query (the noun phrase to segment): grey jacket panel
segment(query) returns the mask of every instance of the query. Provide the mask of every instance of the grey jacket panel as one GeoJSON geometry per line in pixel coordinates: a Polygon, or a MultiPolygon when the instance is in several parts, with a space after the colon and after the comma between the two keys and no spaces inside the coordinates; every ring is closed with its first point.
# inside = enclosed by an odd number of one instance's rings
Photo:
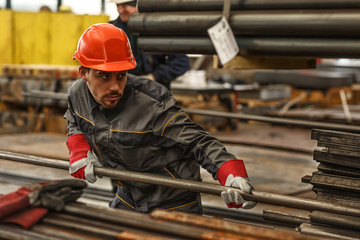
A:
{"type": "MultiPolygon", "coordinates": [[[[199,168],[199,164],[212,174],[215,180],[219,167],[227,160],[235,159],[234,155],[228,153],[221,143],[198,125],[189,119],[166,88],[150,80],[128,74],[128,78],[123,97],[116,108],[116,116],[109,121],[100,109],[100,105],[95,102],[84,81],[78,80],[70,86],[68,97],[69,108],[64,117],[68,120],[69,134],[82,132],[94,151],[102,161],[103,166],[134,171],[154,173],[171,177],[201,181],[199,168]]],[[[138,204],[134,207],[140,211],[144,211],[151,206],[169,201],[192,194],[185,191],[147,184],[124,181],[125,186],[129,189],[134,200],[138,204]]]]}

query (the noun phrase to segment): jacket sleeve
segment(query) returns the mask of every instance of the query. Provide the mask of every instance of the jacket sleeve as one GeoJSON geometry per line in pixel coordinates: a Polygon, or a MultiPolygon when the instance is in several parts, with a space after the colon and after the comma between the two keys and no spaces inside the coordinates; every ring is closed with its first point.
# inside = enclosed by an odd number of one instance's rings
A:
{"type": "Polygon", "coordinates": [[[156,81],[166,86],[169,86],[170,82],[176,78],[183,74],[188,70],[190,65],[188,57],[185,55],[162,55],[163,58],[167,57],[166,63],[159,64],[154,70],[152,73],[155,77],[156,81]]]}
{"type": "Polygon", "coordinates": [[[233,154],[229,153],[223,145],[214,137],[210,135],[207,131],[197,124],[193,122],[177,104],[175,99],[172,97],[168,97],[159,107],[154,120],[154,133],[157,138],[157,142],[163,147],[178,147],[183,153],[185,158],[192,159],[196,161],[213,176],[216,181],[217,177],[217,173],[222,164],[225,162],[236,158],[233,154]]]}
{"type": "MultiPolygon", "coordinates": [[[[68,96],[68,108],[64,115],[64,117],[67,121],[68,135],[68,137],[75,134],[79,134],[82,133],[78,126],[75,118],[75,114],[72,106],[72,102],[70,96],[68,96]]],[[[71,86],[70,84],[69,91],[71,86]]]]}

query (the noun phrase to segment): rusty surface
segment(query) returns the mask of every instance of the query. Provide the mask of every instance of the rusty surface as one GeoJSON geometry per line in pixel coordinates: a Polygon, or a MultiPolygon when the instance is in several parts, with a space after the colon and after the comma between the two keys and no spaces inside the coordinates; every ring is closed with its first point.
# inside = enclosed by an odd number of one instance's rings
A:
{"type": "Polygon", "coordinates": [[[175,239],[177,238],[166,237],[152,236],[136,233],[125,231],[118,234],[117,239],[128,240],[163,240],[167,239],[170,240],[175,239]]]}
{"type": "Polygon", "coordinates": [[[179,212],[169,212],[162,210],[155,210],[149,215],[155,219],[160,219],[173,222],[176,222],[188,225],[197,226],[214,229],[218,230],[222,232],[229,232],[234,233],[244,238],[265,239],[286,239],[293,240],[297,239],[301,240],[306,239],[319,239],[311,237],[298,234],[299,233],[276,230],[253,226],[244,224],[229,222],[224,221],[220,219],[209,218],[196,215],[179,212]]]}

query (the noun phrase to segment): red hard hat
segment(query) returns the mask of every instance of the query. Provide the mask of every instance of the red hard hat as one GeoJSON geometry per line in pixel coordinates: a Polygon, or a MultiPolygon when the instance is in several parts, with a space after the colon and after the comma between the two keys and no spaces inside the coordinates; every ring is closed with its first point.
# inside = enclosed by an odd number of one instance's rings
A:
{"type": "Polygon", "coordinates": [[[99,24],[95,24],[89,27],[82,35],[79,40],[73,59],[77,59],[82,66],[104,71],[123,71],[133,69],[136,67],[136,62],[128,39],[124,31],[111,24],[105,23],[101,23],[99,24]]]}

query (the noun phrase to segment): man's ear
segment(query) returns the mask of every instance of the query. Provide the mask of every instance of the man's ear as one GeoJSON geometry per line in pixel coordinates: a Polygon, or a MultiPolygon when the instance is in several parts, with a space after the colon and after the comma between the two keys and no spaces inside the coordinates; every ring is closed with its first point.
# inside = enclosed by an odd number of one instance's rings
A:
{"type": "Polygon", "coordinates": [[[85,68],[82,66],[80,66],[78,70],[79,72],[79,74],[83,81],[87,82],[87,78],[86,73],[87,73],[86,68],[85,68]]]}

